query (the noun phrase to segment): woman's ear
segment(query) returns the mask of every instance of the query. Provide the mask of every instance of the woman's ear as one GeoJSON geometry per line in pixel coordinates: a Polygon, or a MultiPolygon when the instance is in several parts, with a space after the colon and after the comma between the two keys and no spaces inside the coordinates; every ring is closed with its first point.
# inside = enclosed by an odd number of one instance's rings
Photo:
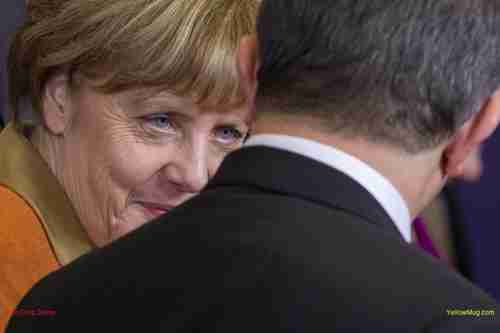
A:
{"type": "Polygon", "coordinates": [[[255,34],[243,36],[240,42],[237,53],[237,63],[240,79],[242,82],[246,93],[252,103],[254,99],[256,92],[258,82],[257,81],[257,73],[259,65],[258,62],[258,58],[257,39],[255,34]]]}
{"type": "Polygon", "coordinates": [[[444,151],[443,166],[443,174],[450,177],[459,177],[463,175],[465,163],[472,152],[480,148],[481,143],[485,141],[496,129],[500,120],[500,90],[497,90],[489,99],[480,111],[465,123],[451,140],[444,151]]]}
{"type": "Polygon", "coordinates": [[[62,135],[68,127],[71,121],[69,85],[68,76],[66,73],[60,73],[53,76],[47,81],[43,89],[42,100],[42,116],[46,127],[53,135],[62,135]]]}

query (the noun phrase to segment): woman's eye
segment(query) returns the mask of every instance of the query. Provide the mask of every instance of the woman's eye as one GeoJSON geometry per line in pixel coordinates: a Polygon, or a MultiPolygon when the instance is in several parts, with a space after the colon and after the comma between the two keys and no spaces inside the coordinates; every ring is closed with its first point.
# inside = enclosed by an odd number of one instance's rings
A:
{"type": "Polygon", "coordinates": [[[237,129],[233,127],[225,126],[227,127],[223,127],[216,129],[216,136],[219,141],[224,144],[232,144],[241,140],[244,136],[244,134],[237,129]]]}
{"type": "Polygon", "coordinates": [[[151,115],[143,117],[144,120],[147,125],[154,128],[162,130],[167,130],[172,128],[173,126],[169,116],[166,114],[154,114],[156,115],[151,115]]]}

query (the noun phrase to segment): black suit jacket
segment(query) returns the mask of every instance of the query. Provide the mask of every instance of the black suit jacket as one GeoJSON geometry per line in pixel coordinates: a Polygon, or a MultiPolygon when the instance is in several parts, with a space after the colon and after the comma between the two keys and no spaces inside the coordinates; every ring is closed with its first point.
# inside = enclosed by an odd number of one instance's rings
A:
{"type": "Polygon", "coordinates": [[[453,272],[404,242],[389,217],[373,197],[353,180],[332,168],[298,155],[265,147],[249,147],[231,154],[224,162],[208,188],[200,195],[160,218],[106,247],[95,251],[45,278],[24,299],[7,332],[45,332],[90,331],[189,332],[468,332],[500,332],[496,316],[453,316],[456,310],[497,310],[495,303],[484,293],[453,272]],[[28,314],[39,310],[52,311],[50,315],[28,314]]]}

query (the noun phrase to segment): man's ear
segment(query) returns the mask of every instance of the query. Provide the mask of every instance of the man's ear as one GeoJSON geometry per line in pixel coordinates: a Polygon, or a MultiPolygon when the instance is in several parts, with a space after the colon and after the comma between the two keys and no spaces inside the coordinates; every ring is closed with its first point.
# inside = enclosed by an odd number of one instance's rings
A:
{"type": "Polygon", "coordinates": [[[443,166],[444,174],[450,177],[458,177],[463,175],[465,163],[471,153],[479,148],[482,142],[486,140],[496,129],[500,120],[500,88],[492,95],[480,111],[465,123],[459,130],[444,150],[443,166]]]}
{"type": "Polygon", "coordinates": [[[68,76],[64,72],[53,76],[47,81],[43,89],[42,100],[42,112],[44,123],[48,130],[55,135],[62,135],[69,125],[71,121],[70,100],[68,76]]]}
{"type": "Polygon", "coordinates": [[[258,45],[256,35],[254,34],[244,36],[240,41],[237,53],[237,63],[240,79],[242,81],[245,92],[249,98],[250,102],[253,104],[257,88],[257,73],[259,65],[258,56],[258,45]]]}

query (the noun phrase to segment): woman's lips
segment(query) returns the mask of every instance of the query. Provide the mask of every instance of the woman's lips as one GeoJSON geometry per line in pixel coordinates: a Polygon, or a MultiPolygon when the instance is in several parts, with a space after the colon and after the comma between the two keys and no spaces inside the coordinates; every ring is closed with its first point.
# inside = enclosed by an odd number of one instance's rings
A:
{"type": "Polygon", "coordinates": [[[154,203],[143,202],[139,202],[140,206],[146,211],[151,218],[155,218],[166,213],[173,208],[171,206],[154,203]]]}

